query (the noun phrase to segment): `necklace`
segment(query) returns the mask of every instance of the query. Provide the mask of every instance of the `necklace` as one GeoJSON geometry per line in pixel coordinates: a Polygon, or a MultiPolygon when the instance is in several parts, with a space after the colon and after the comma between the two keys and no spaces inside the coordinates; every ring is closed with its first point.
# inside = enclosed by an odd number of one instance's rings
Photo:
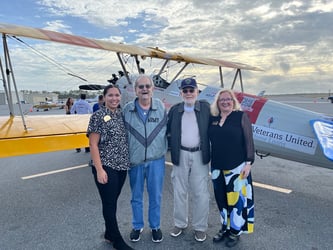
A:
{"type": "Polygon", "coordinates": [[[219,126],[222,127],[230,113],[228,113],[224,118],[221,113],[221,118],[219,122],[219,126]]]}
{"type": "Polygon", "coordinates": [[[225,121],[224,119],[223,121],[222,117],[219,123],[219,126],[222,127],[225,121]]]}

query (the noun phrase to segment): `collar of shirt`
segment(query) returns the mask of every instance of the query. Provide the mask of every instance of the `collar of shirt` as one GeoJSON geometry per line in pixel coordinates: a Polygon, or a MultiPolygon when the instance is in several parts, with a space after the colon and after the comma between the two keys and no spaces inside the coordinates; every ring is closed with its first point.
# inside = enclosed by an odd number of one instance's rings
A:
{"type": "Polygon", "coordinates": [[[194,110],[194,105],[192,106],[188,106],[184,105],[184,111],[187,112],[193,112],[194,110]]]}
{"type": "Polygon", "coordinates": [[[135,105],[138,112],[139,116],[142,120],[144,122],[145,122],[148,116],[149,110],[146,110],[141,107],[137,101],[135,101],[135,105]]]}

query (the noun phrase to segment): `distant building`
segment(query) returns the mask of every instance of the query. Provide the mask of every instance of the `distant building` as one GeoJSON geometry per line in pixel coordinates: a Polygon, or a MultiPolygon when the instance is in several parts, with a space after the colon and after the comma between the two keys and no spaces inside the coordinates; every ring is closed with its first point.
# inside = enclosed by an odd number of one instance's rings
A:
{"type": "MultiPolygon", "coordinates": [[[[41,93],[37,92],[21,91],[19,93],[19,98],[22,104],[23,103],[27,103],[35,105],[35,104],[39,104],[40,102],[44,102],[48,101],[53,102],[58,102],[58,94],[52,93],[41,93]]],[[[0,105],[3,105],[8,104],[6,96],[4,92],[5,91],[0,91],[0,105]]],[[[13,103],[17,105],[18,101],[15,92],[12,92],[13,103]]]]}
{"type": "MultiPolygon", "coordinates": [[[[7,98],[4,91],[0,91],[0,104],[3,105],[8,104],[7,98]]],[[[15,104],[19,101],[17,101],[17,97],[15,93],[16,92],[12,92],[13,103],[15,104]]],[[[21,92],[19,92],[19,97],[22,102],[23,100],[23,93],[21,92]]]]}

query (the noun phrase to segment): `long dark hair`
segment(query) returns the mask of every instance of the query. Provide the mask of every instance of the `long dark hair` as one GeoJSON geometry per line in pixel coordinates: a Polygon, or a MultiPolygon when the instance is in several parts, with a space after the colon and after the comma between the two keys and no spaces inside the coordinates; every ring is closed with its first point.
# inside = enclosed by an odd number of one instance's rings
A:
{"type": "Polygon", "coordinates": [[[71,99],[70,97],[69,97],[66,102],[66,104],[69,108],[71,104],[72,106],[71,99]]]}

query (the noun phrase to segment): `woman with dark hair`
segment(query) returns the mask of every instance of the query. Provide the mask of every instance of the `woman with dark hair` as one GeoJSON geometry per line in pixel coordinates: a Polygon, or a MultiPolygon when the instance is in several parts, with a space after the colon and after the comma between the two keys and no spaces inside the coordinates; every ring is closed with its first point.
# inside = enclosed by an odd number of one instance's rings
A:
{"type": "Polygon", "coordinates": [[[66,102],[65,107],[65,111],[67,115],[71,114],[70,110],[71,110],[72,107],[74,102],[72,98],[69,97],[66,102]]]}
{"type": "Polygon", "coordinates": [[[99,110],[92,114],[88,127],[87,133],[89,137],[89,143],[92,162],[92,170],[94,177],[102,202],[102,207],[105,224],[105,230],[104,237],[107,242],[112,243],[114,248],[123,250],[132,249],[123,239],[119,230],[116,216],[117,206],[117,201],[126,178],[127,172],[130,166],[128,145],[126,132],[122,114],[119,106],[121,99],[121,94],[119,88],[113,85],[108,85],[104,90],[103,97],[104,95],[105,105],[101,106],[99,110]]]}

